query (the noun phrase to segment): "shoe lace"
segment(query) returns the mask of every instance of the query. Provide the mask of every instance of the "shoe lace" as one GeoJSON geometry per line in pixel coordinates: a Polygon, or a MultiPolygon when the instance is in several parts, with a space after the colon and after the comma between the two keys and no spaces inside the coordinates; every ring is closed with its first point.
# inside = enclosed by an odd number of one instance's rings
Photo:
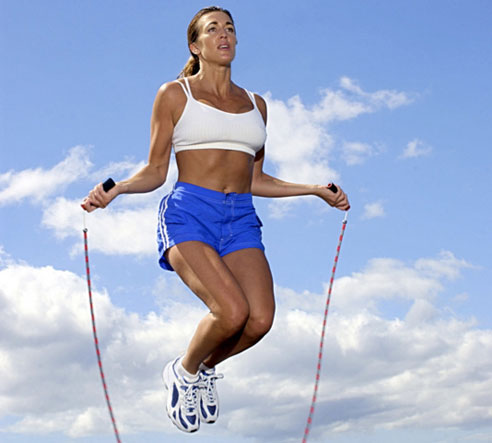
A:
{"type": "Polygon", "coordinates": [[[202,382],[203,387],[206,391],[206,393],[207,399],[209,403],[213,403],[216,402],[216,394],[215,396],[216,388],[216,380],[224,378],[223,374],[218,374],[212,373],[214,374],[204,374],[203,379],[203,384],[202,382]]]}
{"type": "Polygon", "coordinates": [[[184,392],[184,408],[187,412],[192,413],[196,411],[198,400],[198,394],[203,384],[202,382],[196,382],[187,386],[184,392]]]}

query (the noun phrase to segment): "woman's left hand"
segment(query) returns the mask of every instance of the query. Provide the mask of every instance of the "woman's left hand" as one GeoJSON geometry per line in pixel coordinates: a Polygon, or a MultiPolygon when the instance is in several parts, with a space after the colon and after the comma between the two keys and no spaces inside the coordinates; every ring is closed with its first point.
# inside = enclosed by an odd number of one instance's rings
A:
{"type": "Polygon", "coordinates": [[[328,203],[331,206],[344,211],[348,211],[350,209],[350,205],[347,196],[337,184],[336,187],[337,191],[335,193],[331,188],[333,184],[326,185],[328,186],[319,185],[316,194],[318,196],[328,203]]]}

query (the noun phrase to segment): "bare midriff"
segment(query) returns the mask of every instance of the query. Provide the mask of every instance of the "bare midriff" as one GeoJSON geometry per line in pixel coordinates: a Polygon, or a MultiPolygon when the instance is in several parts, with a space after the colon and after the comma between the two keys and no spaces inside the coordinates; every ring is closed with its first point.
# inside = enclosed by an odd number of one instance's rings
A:
{"type": "Polygon", "coordinates": [[[179,172],[178,181],[184,182],[221,192],[226,193],[234,192],[237,193],[246,193],[251,192],[251,184],[254,161],[254,157],[244,152],[219,149],[205,149],[203,150],[194,150],[182,151],[176,154],[176,159],[179,172]]]}

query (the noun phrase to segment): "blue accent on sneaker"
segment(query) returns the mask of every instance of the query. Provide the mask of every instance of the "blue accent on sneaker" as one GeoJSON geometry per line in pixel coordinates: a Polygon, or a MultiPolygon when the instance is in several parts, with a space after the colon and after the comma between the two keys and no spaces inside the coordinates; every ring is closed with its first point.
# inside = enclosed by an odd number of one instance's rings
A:
{"type": "Polygon", "coordinates": [[[179,393],[177,388],[175,384],[173,384],[172,399],[171,405],[173,408],[177,406],[176,405],[179,399],[179,393]]]}
{"type": "Polygon", "coordinates": [[[200,403],[199,412],[201,421],[207,423],[213,423],[217,420],[219,411],[219,403],[215,380],[223,378],[223,374],[216,374],[215,369],[213,368],[205,371],[203,370],[199,373],[201,381],[200,398],[200,403]]]}
{"type": "Polygon", "coordinates": [[[196,381],[189,381],[184,378],[179,376],[175,367],[180,357],[167,364],[163,371],[163,378],[166,389],[169,391],[166,406],[168,415],[172,422],[181,430],[185,432],[194,432],[198,430],[200,426],[199,407],[199,400],[202,383],[199,376],[196,381]]]}
{"type": "Polygon", "coordinates": [[[187,422],[183,420],[181,413],[181,410],[179,413],[179,419],[181,423],[185,430],[188,430],[188,426],[187,422]]]}

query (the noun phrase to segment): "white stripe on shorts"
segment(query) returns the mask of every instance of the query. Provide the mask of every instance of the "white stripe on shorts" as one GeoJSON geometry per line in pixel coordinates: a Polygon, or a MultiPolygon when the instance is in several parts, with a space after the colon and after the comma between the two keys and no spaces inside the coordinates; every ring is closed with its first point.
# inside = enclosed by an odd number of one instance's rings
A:
{"type": "Polygon", "coordinates": [[[167,229],[165,222],[165,211],[167,210],[168,200],[170,197],[172,192],[170,192],[167,196],[162,207],[161,211],[159,215],[159,226],[161,237],[164,243],[164,251],[165,249],[166,251],[169,246],[169,239],[167,229]]]}

